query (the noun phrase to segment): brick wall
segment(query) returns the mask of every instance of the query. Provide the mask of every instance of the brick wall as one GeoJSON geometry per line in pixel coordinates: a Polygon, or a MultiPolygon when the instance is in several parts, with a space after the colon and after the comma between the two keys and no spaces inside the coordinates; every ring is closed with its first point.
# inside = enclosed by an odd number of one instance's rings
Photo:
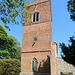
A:
{"type": "Polygon", "coordinates": [[[39,19],[40,17],[39,22],[50,21],[52,20],[51,11],[50,1],[48,0],[44,0],[48,2],[45,2],[42,0],[43,2],[44,3],[39,3],[41,1],[38,0],[37,1],[39,4],[36,4],[35,6],[36,0],[34,4],[34,2],[27,4],[29,5],[33,3],[33,5],[29,7],[31,8],[29,10],[25,10],[33,15],[30,17],[32,18],[28,19],[28,22],[25,22],[25,18],[24,21],[26,25],[27,25],[29,21],[32,21],[34,11],[35,12],[39,12],[39,19]]]}
{"type": "Polygon", "coordinates": [[[33,72],[31,67],[33,58],[34,58],[35,56],[38,61],[38,68],[36,73],[43,73],[41,72],[46,73],[48,72],[49,74],[49,69],[45,67],[50,66],[48,65],[47,65],[44,67],[45,64],[44,64],[47,60],[47,56],[50,56],[50,52],[40,52],[36,53],[22,53],[22,57],[21,55],[22,59],[21,57],[22,64],[21,62],[22,66],[21,64],[22,70],[21,68],[22,72],[31,73],[35,73],[33,72]]]}
{"type": "Polygon", "coordinates": [[[22,42],[22,46],[21,61],[21,72],[24,73],[34,73],[31,69],[31,62],[34,57],[37,58],[38,62],[38,69],[36,73],[49,73],[49,75],[52,71],[53,72],[52,75],[54,75],[54,73],[55,73],[55,69],[53,68],[55,63],[51,64],[52,60],[55,60],[55,56],[52,56],[55,54],[54,49],[55,48],[51,48],[52,36],[52,27],[51,20],[52,22],[51,11],[50,0],[37,0],[31,3],[25,3],[30,6],[30,9],[25,11],[32,13],[32,16],[29,20],[28,18],[28,22],[27,22],[26,23],[24,18],[25,25],[23,27],[23,31],[22,42]],[[39,12],[39,22],[33,23],[30,27],[29,23],[27,23],[32,20],[33,16],[34,11],[35,12],[39,12]],[[34,46],[31,45],[34,43],[34,38],[37,38],[37,40],[34,46]],[[49,57],[50,61],[50,62],[47,63],[49,57]],[[53,69],[54,69],[54,70],[50,70],[53,69]],[[52,51],[52,55],[51,53],[52,51]],[[51,67],[52,65],[53,67],[51,67]]]}
{"type": "Polygon", "coordinates": [[[40,50],[38,51],[43,50],[51,50],[51,40],[52,42],[51,36],[52,38],[51,34],[51,30],[50,25],[51,27],[50,22],[44,22],[46,23],[35,24],[31,26],[23,26],[23,32],[22,45],[22,51],[36,51],[40,50]],[[33,47],[32,46],[32,45],[34,41],[35,36],[37,39],[37,41],[33,47]]]}

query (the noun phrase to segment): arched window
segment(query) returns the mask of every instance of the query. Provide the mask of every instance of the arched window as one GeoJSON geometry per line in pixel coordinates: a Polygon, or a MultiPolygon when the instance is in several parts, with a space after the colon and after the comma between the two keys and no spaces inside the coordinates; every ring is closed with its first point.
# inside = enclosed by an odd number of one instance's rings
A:
{"type": "Polygon", "coordinates": [[[37,71],[38,62],[36,58],[34,57],[32,61],[32,69],[33,71],[37,71]]]}
{"type": "Polygon", "coordinates": [[[39,12],[35,12],[34,14],[33,12],[33,22],[35,22],[39,21],[39,12]]]}

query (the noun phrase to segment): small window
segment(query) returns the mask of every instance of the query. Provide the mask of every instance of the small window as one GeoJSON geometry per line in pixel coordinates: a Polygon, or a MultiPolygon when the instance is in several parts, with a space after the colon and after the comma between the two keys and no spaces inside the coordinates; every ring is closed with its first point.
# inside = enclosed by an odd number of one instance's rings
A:
{"type": "Polygon", "coordinates": [[[73,73],[65,73],[61,72],[61,75],[73,75],[73,73]]]}
{"type": "Polygon", "coordinates": [[[34,57],[32,61],[32,69],[33,71],[37,71],[38,62],[36,58],[34,57]]]}
{"type": "Polygon", "coordinates": [[[33,22],[35,22],[39,21],[39,12],[35,12],[33,15],[33,22]]]}

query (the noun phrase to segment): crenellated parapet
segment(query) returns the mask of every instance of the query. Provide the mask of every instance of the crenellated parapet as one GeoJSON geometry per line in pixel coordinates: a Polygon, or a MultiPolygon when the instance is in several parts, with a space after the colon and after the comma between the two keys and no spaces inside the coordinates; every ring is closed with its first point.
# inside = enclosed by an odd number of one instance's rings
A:
{"type": "Polygon", "coordinates": [[[34,5],[45,2],[50,1],[51,0],[36,0],[33,2],[29,2],[31,1],[24,3],[29,6],[34,5]]]}

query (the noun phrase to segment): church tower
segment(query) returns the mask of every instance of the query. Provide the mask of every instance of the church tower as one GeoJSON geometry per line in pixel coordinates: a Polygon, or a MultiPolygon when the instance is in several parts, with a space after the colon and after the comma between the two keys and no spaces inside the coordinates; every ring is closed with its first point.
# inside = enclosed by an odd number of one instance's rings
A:
{"type": "Polygon", "coordinates": [[[56,43],[53,43],[52,40],[52,22],[51,7],[51,1],[49,0],[36,0],[33,2],[27,2],[26,5],[31,7],[29,8],[31,9],[26,10],[26,11],[31,13],[32,15],[32,17],[27,21],[31,21],[33,22],[32,25],[29,25],[29,22],[26,23],[24,20],[25,24],[23,27],[22,45],[21,58],[21,75],[55,75],[55,53],[56,43]]]}

